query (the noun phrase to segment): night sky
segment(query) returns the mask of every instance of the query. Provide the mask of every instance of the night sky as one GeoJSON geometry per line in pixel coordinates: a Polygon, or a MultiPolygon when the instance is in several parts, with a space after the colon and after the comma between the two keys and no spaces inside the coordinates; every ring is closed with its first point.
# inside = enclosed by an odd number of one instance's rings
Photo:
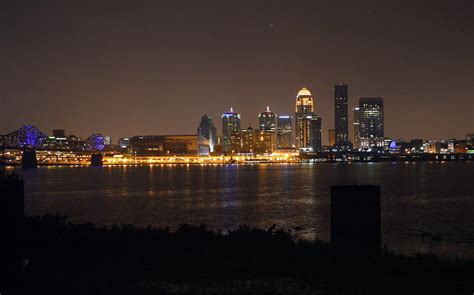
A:
{"type": "Polygon", "coordinates": [[[257,114],[268,106],[277,113],[290,114],[294,112],[295,95],[302,86],[308,86],[316,100],[316,113],[323,117],[324,142],[327,142],[326,130],[334,126],[333,84],[340,82],[349,84],[350,110],[356,105],[358,96],[383,96],[385,106],[385,135],[394,138],[444,139],[449,137],[464,138],[465,134],[474,132],[474,1],[358,1],[354,0],[338,1],[112,1],[6,1],[0,3],[0,134],[11,132],[26,124],[33,124],[49,134],[53,128],[66,129],[66,133],[86,137],[92,133],[110,134],[115,142],[119,137],[143,134],[194,134],[202,114],[208,113],[215,119],[219,134],[221,130],[220,115],[232,106],[242,115],[242,127],[257,126],[257,114]]]}

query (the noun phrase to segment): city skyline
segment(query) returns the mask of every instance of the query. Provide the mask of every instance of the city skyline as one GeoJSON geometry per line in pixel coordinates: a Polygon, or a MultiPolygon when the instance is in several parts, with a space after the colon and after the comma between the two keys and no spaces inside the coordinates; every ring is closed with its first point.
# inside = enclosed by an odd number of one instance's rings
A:
{"type": "MultiPolygon", "coordinates": [[[[473,4],[467,1],[402,2],[369,1],[355,5],[343,0],[332,3],[297,1],[297,5],[283,1],[272,4],[251,2],[223,4],[209,0],[201,5],[158,1],[154,4],[135,5],[132,11],[126,3],[76,4],[61,5],[46,1],[39,5],[31,1],[31,5],[24,6],[8,3],[0,13],[5,25],[0,26],[2,44],[9,44],[1,48],[2,74],[1,103],[9,109],[1,115],[0,134],[5,134],[27,124],[38,126],[41,130],[64,129],[69,133],[84,137],[96,133],[108,134],[116,141],[120,137],[138,134],[193,134],[201,114],[208,113],[217,123],[221,114],[231,106],[242,115],[242,126],[258,127],[258,114],[268,106],[277,114],[292,115],[295,92],[302,87],[309,87],[318,103],[317,112],[323,119],[323,143],[327,143],[327,129],[334,129],[333,88],[336,83],[348,84],[350,88],[348,110],[357,107],[359,97],[383,97],[385,108],[385,134],[393,138],[419,138],[440,140],[453,137],[462,138],[474,129],[471,111],[474,107],[474,100],[470,91],[473,75],[472,15],[466,7],[473,4]],[[300,18],[301,11],[308,11],[308,17],[300,18]],[[335,11],[339,15],[337,23],[333,21],[335,11]]],[[[353,137],[353,130],[349,127],[349,138],[353,137]]],[[[218,133],[222,132],[220,124],[216,124],[218,133]]],[[[349,124],[354,121],[349,111],[349,124]]]]}

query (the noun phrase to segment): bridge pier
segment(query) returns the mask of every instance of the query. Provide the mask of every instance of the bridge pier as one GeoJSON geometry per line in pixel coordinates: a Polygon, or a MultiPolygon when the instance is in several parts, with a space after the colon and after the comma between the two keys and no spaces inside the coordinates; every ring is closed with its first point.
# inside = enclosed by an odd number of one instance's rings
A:
{"type": "Polygon", "coordinates": [[[32,169],[37,168],[38,164],[37,163],[36,151],[31,149],[24,149],[22,153],[22,159],[21,163],[22,165],[22,169],[32,169]]]}
{"type": "Polygon", "coordinates": [[[91,166],[95,167],[99,167],[103,166],[103,157],[101,153],[93,153],[91,156],[91,166]]]}

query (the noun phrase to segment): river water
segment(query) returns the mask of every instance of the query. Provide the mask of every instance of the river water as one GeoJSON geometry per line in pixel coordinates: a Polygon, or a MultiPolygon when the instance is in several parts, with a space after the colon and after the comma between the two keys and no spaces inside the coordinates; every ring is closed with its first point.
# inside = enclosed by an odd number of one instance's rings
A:
{"type": "Polygon", "coordinates": [[[19,171],[25,179],[25,210],[27,215],[40,215],[47,212],[67,214],[73,222],[91,222],[101,225],[131,223],[140,226],[170,226],[174,228],[182,223],[207,224],[213,229],[232,229],[243,224],[266,228],[275,223],[284,228],[300,227],[296,233],[300,238],[329,240],[330,186],[345,184],[381,184],[382,228],[383,242],[390,250],[410,254],[419,252],[451,256],[474,257],[474,162],[448,162],[444,163],[345,163],[232,165],[201,166],[197,165],[114,166],[102,167],[43,167],[32,170],[19,171]],[[444,241],[438,242],[426,237],[422,239],[420,233],[412,230],[426,231],[441,236],[444,241]]]}

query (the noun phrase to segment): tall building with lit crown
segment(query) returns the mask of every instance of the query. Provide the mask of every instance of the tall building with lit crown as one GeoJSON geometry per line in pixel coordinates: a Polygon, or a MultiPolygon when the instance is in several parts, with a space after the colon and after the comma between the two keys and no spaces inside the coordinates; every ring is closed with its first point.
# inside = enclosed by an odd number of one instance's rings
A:
{"type": "Polygon", "coordinates": [[[348,86],[345,84],[337,84],[334,88],[334,93],[335,127],[335,145],[342,148],[347,147],[349,139],[348,132],[348,86]]]}
{"type": "Polygon", "coordinates": [[[354,148],[360,148],[360,126],[359,119],[360,121],[359,115],[360,117],[360,111],[359,107],[355,107],[353,110],[354,119],[353,120],[354,135],[353,144],[354,148]]]}
{"type": "Polygon", "coordinates": [[[384,139],[384,117],[383,98],[380,98],[359,98],[359,128],[360,132],[361,148],[379,148],[383,147],[384,139]]]}
{"type": "Polygon", "coordinates": [[[313,98],[311,92],[307,88],[303,87],[298,93],[296,97],[295,116],[295,135],[296,147],[300,149],[310,148],[311,145],[310,140],[310,120],[308,120],[308,116],[314,115],[314,103],[313,98]]]}
{"type": "Polygon", "coordinates": [[[267,106],[267,110],[259,114],[258,118],[259,122],[259,129],[263,130],[267,130],[276,131],[277,123],[277,115],[273,112],[271,112],[269,107],[267,106]]]}
{"type": "Polygon", "coordinates": [[[289,149],[293,147],[293,141],[292,120],[292,116],[284,115],[279,115],[277,118],[277,148],[282,149],[289,149]]]}
{"type": "Polygon", "coordinates": [[[237,147],[239,143],[233,141],[241,140],[241,136],[236,134],[241,134],[240,115],[232,110],[234,109],[230,107],[230,111],[223,114],[222,117],[222,132],[223,136],[222,141],[222,145],[224,153],[229,153],[237,147]],[[234,149],[231,148],[234,147],[234,149]]]}
{"type": "Polygon", "coordinates": [[[206,156],[211,153],[215,152],[215,148],[217,140],[217,132],[212,119],[208,114],[204,114],[201,119],[199,126],[197,129],[198,143],[199,146],[198,151],[199,156],[206,156]]]}

